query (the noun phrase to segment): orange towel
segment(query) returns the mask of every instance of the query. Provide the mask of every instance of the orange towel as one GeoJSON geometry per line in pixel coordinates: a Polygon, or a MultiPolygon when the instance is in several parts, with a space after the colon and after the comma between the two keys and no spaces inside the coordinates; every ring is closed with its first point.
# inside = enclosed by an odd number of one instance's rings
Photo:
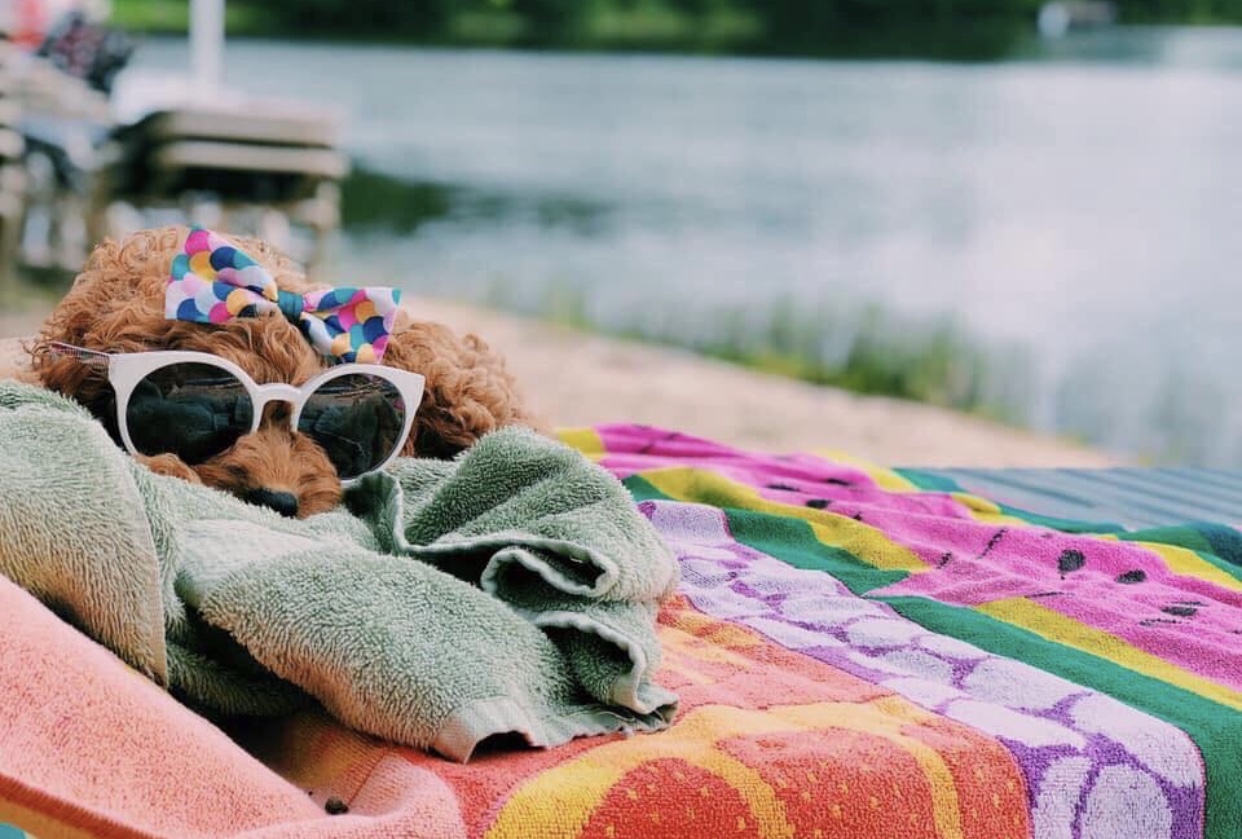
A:
{"type": "Polygon", "coordinates": [[[659,678],[683,696],[686,711],[663,734],[585,738],[552,750],[496,751],[463,766],[346,730],[319,712],[280,721],[256,721],[236,732],[263,764],[101,647],[64,624],[26,593],[0,576],[0,819],[42,837],[407,837],[411,839],[587,837],[785,836],[1022,837],[1030,834],[1025,785],[1014,759],[999,743],[962,724],[934,715],[877,686],[780,647],[752,631],[705,616],[680,598],[663,609],[660,627],[668,658],[659,678]]]}
{"type": "Polygon", "coordinates": [[[889,691],[781,647],[751,631],[702,615],[680,597],[661,612],[661,633],[667,656],[659,680],[682,696],[683,710],[669,731],[656,735],[585,738],[551,750],[483,754],[464,766],[382,743],[344,729],[319,714],[304,714],[251,743],[265,761],[299,785],[340,795],[360,814],[394,806],[389,780],[404,763],[411,794],[455,798],[470,836],[488,839],[601,839],[705,836],[850,838],[880,836],[998,839],[1031,835],[1026,786],[1015,760],[1001,744],[973,729],[921,709],[889,691]]]}

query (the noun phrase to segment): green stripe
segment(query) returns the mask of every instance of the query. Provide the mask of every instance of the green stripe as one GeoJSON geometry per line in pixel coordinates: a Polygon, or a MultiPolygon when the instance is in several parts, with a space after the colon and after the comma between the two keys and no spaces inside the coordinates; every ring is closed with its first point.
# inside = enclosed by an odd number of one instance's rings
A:
{"type": "MultiPolygon", "coordinates": [[[[1191,738],[1205,758],[1207,783],[1206,834],[1211,839],[1235,839],[1242,836],[1242,796],[1234,794],[1242,779],[1242,720],[1242,715],[1192,692],[1123,667],[1104,658],[1070,648],[971,609],[948,605],[921,597],[879,597],[879,601],[892,606],[897,613],[930,630],[970,643],[995,655],[1018,660],[1114,698],[1179,728],[1191,738]]],[[[876,569],[844,550],[821,543],[806,521],[732,507],[723,509],[735,540],[798,568],[826,571],[859,596],[905,578],[906,572],[876,569]]],[[[678,500],[665,495],[637,474],[624,483],[637,500],[678,500]]]]}
{"type": "Polygon", "coordinates": [[[1191,550],[1204,561],[1229,576],[1242,582],[1242,566],[1224,560],[1216,554],[1217,546],[1210,537],[1197,527],[1180,525],[1166,527],[1150,528],[1119,535],[1120,541],[1145,542],[1166,545],[1191,550]]]}
{"type": "Polygon", "coordinates": [[[922,490],[949,493],[963,493],[983,498],[996,505],[1002,514],[1024,520],[1030,524],[1072,534],[1123,534],[1126,528],[1113,523],[1092,522],[1048,516],[1031,511],[1011,506],[963,488],[954,480],[945,476],[910,468],[892,470],[922,490]]]}
{"type": "Polygon", "coordinates": [[[901,615],[930,630],[965,641],[994,654],[1030,664],[1039,669],[1100,692],[1173,725],[1185,732],[1199,748],[1206,766],[1206,836],[1215,839],[1235,839],[1242,836],[1242,795],[1237,795],[1242,773],[1242,715],[1195,693],[1123,667],[1106,659],[1053,642],[1036,634],[968,608],[952,606],[921,597],[877,597],[901,615]]]}
{"type": "Polygon", "coordinates": [[[954,480],[946,476],[913,468],[896,468],[891,470],[917,487],[921,490],[948,493],[963,492],[962,487],[954,480]]]}
{"type": "Polygon", "coordinates": [[[639,474],[634,474],[621,481],[636,502],[651,500],[676,500],[665,494],[639,474]]]}
{"type": "Polygon", "coordinates": [[[826,571],[841,582],[855,595],[901,582],[910,574],[904,570],[878,569],[845,550],[834,546],[825,545],[816,538],[808,522],[802,519],[786,518],[770,514],[734,508],[726,510],[731,530],[736,540],[764,553],[778,558],[790,565],[802,569],[826,571]]]}
{"type": "MultiPolygon", "coordinates": [[[[726,507],[732,532],[736,539],[762,552],[773,555],[798,568],[825,571],[846,585],[852,593],[859,594],[899,582],[908,576],[908,571],[878,569],[842,549],[825,545],[816,538],[805,520],[778,516],[730,506],[726,507]]],[[[665,494],[639,475],[634,475],[622,481],[636,501],[653,500],[679,500],[665,494]]],[[[697,503],[709,503],[701,499],[695,499],[697,503]]]]}
{"type": "Polygon", "coordinates": [[[1147,528],[1122,534],[1118,538],[1123,541],[1142,541],[1184,548],[1200,553],[1207,552],[1213,552],[1211,542],[1202,534],[1196,530],[1179,525],[1147,528]]]}
{"type": "MultiPolygon", "coordinates": [[[[1211,523],[1189,523],[1131,531],[1117,525],[1050,517],[987,499],[997,505],[1001,512],[1034,525],[1074,534],[1112,534],[1122,541],[1142,541],[1181,547],[1194,551],[1204,561],[1235,579],[1242,580],[1242,537],[1234,529],[1211,523]]],[[[963,489],[954,479],[935,473],[916,469],[904,468],[892,470],[922,490],[948,493],[961,492],[978,495],[963,489]]]]}
{"type": "Polygon", "coordinates": [[[1242,533],[1233,527],[1215,523],[1194,522],[1185,526],[1193,529],[1208,543],[1210,552],[1231,565],[1242,569],[1242,533]]]}

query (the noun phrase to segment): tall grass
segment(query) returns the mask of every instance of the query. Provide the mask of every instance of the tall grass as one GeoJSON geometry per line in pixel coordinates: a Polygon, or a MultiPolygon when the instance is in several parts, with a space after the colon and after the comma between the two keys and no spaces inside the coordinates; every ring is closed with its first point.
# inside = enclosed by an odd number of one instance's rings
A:
{"type": "Polygon", "coordinates": [[[1031,413],[1030,358],[1016,346],[988,346],[951,318],[909,319],[894,314],[878,303],[861,306],[809,306],[788,297],[741,307],[691,312],[668,301],[653,300],[649,310],[606,320],[593,316],[586,292],[564,283],[549,283],[536,304],[519,302],[501,284],[494,287],[482,301],[495,307],[520,310],[572,328],[683,349],[764,372],[866,394],[890,396],[965,411],[1009,423],[1023,424],[1031,413]]]}

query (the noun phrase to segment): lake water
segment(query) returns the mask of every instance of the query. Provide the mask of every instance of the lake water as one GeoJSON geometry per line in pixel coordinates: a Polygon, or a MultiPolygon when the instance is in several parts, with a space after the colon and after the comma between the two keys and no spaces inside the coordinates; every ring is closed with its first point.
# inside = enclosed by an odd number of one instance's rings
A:
{"type": "MultiPolygon", "coordinates": [[[[228,86],[249,93],[330,103],[346,117],[345,145],[359,165],[429,188],[433,212],[387,224],[350,223],[339,252],[355,281],[390,282],[412,290],[535,309],[556,289],[580,293],[588,318],[616,328],[655,322],[690,331],[710,331],[725,313],[759,314],[790,301],[807,317],[823,312],[825,343],[857,326],[859,307],[877,303],[897,327],[949,317],[981,347],[1025,362],[1004,367],[1033,427],[1076,435],[1125,452],[1164,461],[1242,466],[1242,309],[1237,291],[1242,245],[1242,30],[1120,30],[1068,39],[1001,64],[862,63],[446,51],[255,42],[230,42],[225,59],[228,86]]],[[[139,50],[131,78],[186,68],[185,43],[153,40],[139,50]]]]}

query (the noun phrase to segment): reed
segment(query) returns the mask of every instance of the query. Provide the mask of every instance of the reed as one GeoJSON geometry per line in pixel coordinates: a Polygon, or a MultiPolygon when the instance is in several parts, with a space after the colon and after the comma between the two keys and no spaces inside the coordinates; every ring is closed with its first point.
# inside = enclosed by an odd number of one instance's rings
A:
{"type": "Polygon", "coordinates": [[[889,396],[941,406],[1015,424],[1025,424],[1031,412],[1029,380],[1032,363],[1027,353],[1015,346],[989,346],[950,317],[915,319],[897,316],[881,304],[808,306],[789,297],[748,306],[686,312],[686,307],[675,304],[652,305],[651,310],[604,319],[594,315],[586,292],[567,283],[551,282],[533,304],[515,299],[506,286],[496,285],[480,301],[499,308],[516,309],[571,328],[687,350],[765,372],[860,393],[889,396]]]}

